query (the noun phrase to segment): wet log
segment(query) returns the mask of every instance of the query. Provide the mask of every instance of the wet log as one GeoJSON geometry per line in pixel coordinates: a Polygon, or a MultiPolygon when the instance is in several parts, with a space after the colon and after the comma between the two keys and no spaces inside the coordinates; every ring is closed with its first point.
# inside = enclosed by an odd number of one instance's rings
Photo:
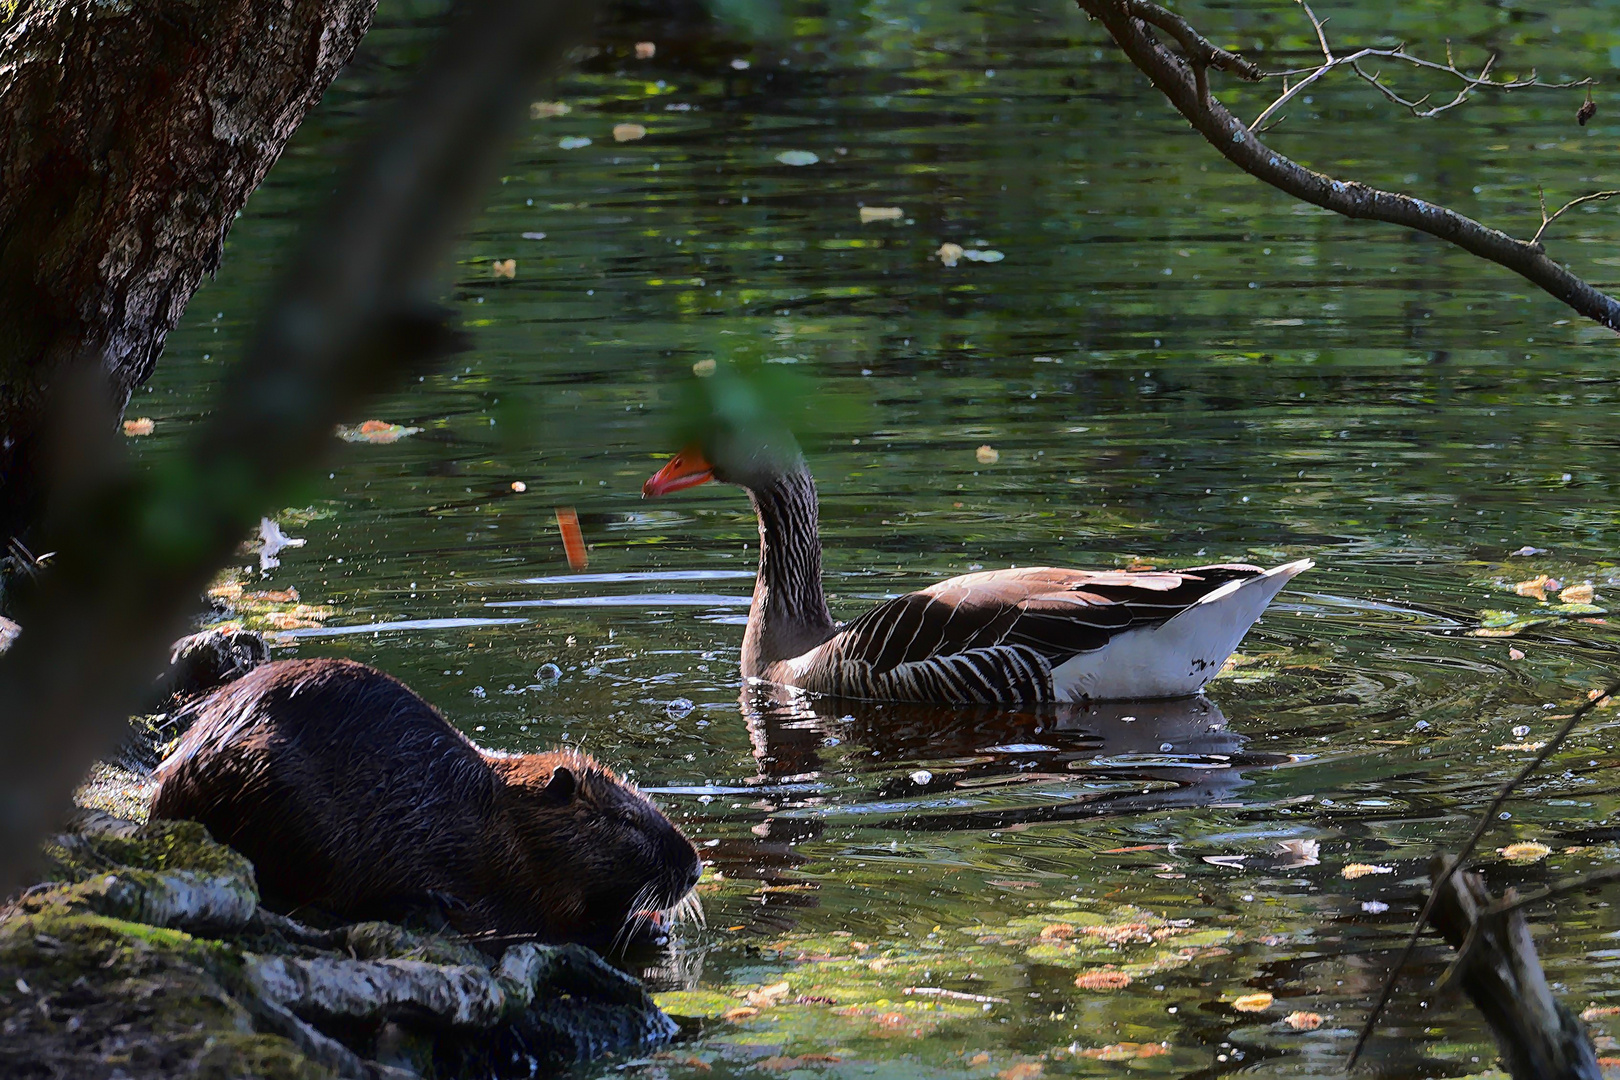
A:
{"type": "MultiPolygon", "coordinates": [[[[1484,1016],[1501,1053],[1504,1066],[1514,1080],[1600,1080],[1602,1074],[1590,1039],[1579,1019],[1553,996],[1540,965],[1522,908],[1496,914],[1488,911],[1495,900],[1477,873],[1465,870],[1451,875],[1434,907],[1432,923],[1458,952],[1448,977],[1457,983],[1484,1016]]],[[[1431,866],[1431,878],[1438,881],[1455,859],[1440,855],[1431,866]]]]}
{"type": "Polygon", "coordinates": [[[0,295],[0,549],[37,519],[41,489],[40,468],[49,391],[66,367],[80,361],[100,365],[115,415],[151,373],[165,341],[204,274],[217,267],[229,225],[303,118],[352,54],[369,24],[376,0],[147,0],[135,5],[67,0],[18,0],[0,6],[0,295]]]}

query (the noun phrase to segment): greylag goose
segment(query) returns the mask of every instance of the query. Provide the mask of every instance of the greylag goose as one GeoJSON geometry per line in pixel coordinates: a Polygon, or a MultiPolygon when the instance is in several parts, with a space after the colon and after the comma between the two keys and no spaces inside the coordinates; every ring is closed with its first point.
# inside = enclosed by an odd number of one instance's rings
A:
{"type": "Polygon", "coordinates": [[[843,625],[833,621],[822,588],[817,489],[796,443],[780,430],[765,438],[723,430],[687,446],[644,483],[643,497],[662,496],[716,479],[746,489],[757,514],[760,534],[759,567],[740,658],[743,677],[830,695],[874,700],[1007,704],[1178,697],[1197,693],[1213,677],[1280,588],[1314,563],[1306,558],[1268,569],[1242,564],[1219,564],[1174,571],[1088,570],[1030,567],[967,574],[892,599],[843,625]]]}

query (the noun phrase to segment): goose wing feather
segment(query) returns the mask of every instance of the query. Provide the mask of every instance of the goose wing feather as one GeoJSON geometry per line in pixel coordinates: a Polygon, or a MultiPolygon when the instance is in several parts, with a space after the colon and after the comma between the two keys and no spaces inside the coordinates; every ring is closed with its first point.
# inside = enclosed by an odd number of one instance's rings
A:
{"type": "Polygon", "coordinates": [[[828,643],[843,661],[867,663],[874,675],[902,666],[987,648],[1024,646],[1055,665],[1076,654],[1101,648],[1116,634],[1131,627],[1165,622],[1224,584],[1260,574],[1261,568],[1242,564],[1220,564],[1172,572],[1087,571],[1040,567],[977,573],[944,580],[927,589],[893,598],[848,624],[828,643]]]}

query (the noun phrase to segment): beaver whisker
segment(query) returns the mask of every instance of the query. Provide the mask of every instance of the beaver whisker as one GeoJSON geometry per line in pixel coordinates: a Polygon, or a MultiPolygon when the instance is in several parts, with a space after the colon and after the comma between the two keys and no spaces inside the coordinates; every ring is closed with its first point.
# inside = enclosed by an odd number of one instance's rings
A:
{"type": "Polygon", "coordinates": [[[650,883],[641,887],[634,896],[618,929],[612,937],[609,947],[609,953],[620,951],[623,946],[628,944],[640,917],[646,909],[646,904],[651,902],[654,886],[650,883]]]}
{"type": "Polygon", "coordinates": [[[706,914],[704,910],[700,896],[694,891],[690,891],[678,901],[671,910],[672,922],[689,921],[700,927],[707,927],[706,914]]]}

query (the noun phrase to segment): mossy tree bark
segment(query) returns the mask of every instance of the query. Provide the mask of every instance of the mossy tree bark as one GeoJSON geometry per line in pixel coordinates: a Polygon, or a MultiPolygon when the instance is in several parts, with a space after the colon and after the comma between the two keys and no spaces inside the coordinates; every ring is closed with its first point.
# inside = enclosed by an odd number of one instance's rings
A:
{"type": "Polygon", "coordinates": [[[351,56],[368,26],[377,0],[143,0],[135,4],[88,0],[0,0],[0,549],[39,518],[50,390],[71,364],[95,363],[104,373],[115,414],[153,370],[158,354],[204,274],[217,266],[228,227],[297,126],[351,56]]]}

